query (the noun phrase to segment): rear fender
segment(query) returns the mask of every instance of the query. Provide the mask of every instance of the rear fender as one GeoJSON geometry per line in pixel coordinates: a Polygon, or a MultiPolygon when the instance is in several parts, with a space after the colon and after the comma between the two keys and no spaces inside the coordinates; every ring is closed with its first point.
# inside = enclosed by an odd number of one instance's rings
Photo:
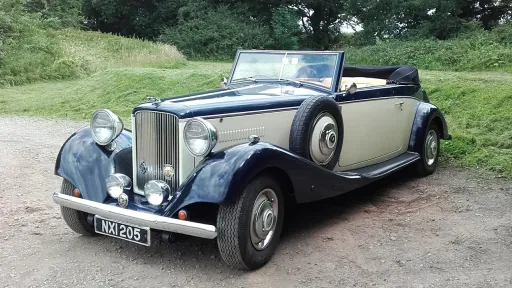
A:
{"type": "Polygon", "coordinates": [[[80,192],[83,199],[99,202],[104,202],[107,197],[105,179],[116,170],[114,157],[122,150],[131,147],[132,143],[132,136],[130,131],[124,130],[115,141],[116,147],[114,151],[109,151],[94,141],[91,135],[91,129],[87,127],[77,131],[69,137],[62,147],[57,157],[55,168],[55,174],[64,178],[74,185],[80,192]]]}
{"type": "Polygon", "coordinates": [[[448,132],[448,127],[443,115],[439,109],[435,106],[429,103],[420,103],[418,106],[412,128],[408,149],[408,151],[413,152],[420,153],[422,148],[425,137],[428,127],[432,122],[437,123],[439,129],[441,134],[441,139],[446,140],[451,140],[451,136],[448,132]]]}

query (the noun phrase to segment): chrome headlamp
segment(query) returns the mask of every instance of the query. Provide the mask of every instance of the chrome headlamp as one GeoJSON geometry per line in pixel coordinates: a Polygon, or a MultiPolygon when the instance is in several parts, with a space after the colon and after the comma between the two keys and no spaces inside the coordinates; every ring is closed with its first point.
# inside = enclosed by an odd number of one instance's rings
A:
{"type": "Polygon", "coordinates": [[[210,123],[201,118],[193,118],[187,122],[184,128],[184,141],[188,150],[195,156],[200,157],[204,156],[211,152],[215,146],[217,142],[217,132],[215,127],[210,123]]]}
{"type": "Polygon", "coordinates": [[[111,111],[106,109],[101,109],[94,113],[90,124],[93,138],[98,144],[104,146],[109,144],[113,142],[121,133],[123,129],[123,123],[121,119],[115,114],[111,111]]]}

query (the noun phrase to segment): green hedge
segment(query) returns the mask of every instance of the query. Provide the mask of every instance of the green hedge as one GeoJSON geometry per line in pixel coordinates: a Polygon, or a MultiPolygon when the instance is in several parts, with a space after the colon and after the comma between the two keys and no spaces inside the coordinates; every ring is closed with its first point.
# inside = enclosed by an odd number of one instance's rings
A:
{"type": "Polygon", "coordinates": [[[470,33],[457,38],[443,41],[430,39],[405,41],[393,40],[379,41],[376,45],[360,47],[344,47],[340,45],[334,49],[347,51],[347,63],[362,65],[400,65],[404,64],[413,65],[421,69],[436,70],[467,71],[501,71],[512,72],[512,23],[500,26],[489,32],[481,30],[470,33]]]}

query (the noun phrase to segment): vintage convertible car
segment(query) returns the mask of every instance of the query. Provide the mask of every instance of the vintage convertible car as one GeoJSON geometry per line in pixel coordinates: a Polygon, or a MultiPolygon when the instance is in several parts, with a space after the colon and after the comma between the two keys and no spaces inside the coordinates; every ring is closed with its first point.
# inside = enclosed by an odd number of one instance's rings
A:
{"type": "Polygon", "coordinates": [[[451,140],[446,123],[439,109],[430,103],[426,93],[421,87],[417,69],[409,66],[385,67],[356,67],[344,65],[344,52],[254,51],[238,51],[231,73],[221,89],[165,99],[148,98],[148,102],[135,107],[132,113],[132,131],[124,129],[121,119],[110,111],[103,109],[94,113],[89,127],[77,131],[65,142],[58,155],[54,173],[64,178],[61,191],[54,194],[53,199],[61,208],[64,220],[72,230],[83,235],[102,234],[149,246],[154,238],[167,240],[178,234],[216,239],[222,258],[231,266],[243,269],[256,269],[269,261],[279,243],[285,209],[288,204],[309,202],[339,195],[365,185],[402,168],[412,169],[422,177],[434,172],[438,163],[440,139],[451,140]]]}

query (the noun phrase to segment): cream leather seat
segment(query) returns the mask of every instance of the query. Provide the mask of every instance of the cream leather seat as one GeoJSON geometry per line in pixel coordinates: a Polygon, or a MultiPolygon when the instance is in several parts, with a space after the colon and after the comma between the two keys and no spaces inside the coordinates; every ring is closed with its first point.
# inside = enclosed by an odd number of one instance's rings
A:
{"type": "Polygon", "coordinates": [[[351,83],[355,83],[356,84],[358,88],[362,88],[375,86],[379,86],[386,85],[386,80],[384,79],[373,78],[357,77],[343,77],[342,80],[340,87],[341,91],[345,91],[347,89],[346,86],[351,83]]]}

